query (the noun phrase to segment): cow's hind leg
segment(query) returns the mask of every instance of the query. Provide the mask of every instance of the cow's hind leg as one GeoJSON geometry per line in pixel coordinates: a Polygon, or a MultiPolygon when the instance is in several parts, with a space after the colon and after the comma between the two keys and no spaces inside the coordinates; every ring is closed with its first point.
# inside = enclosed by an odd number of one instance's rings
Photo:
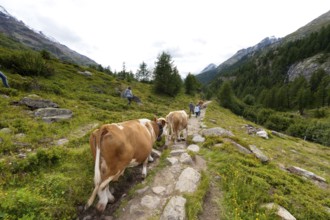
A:
{"type": "Polygon", "coordinates": [[[153,162],[154,160],[152,156],[151,157],[151,152],[149,156],[148,155],[148,160],[149,162],[153,162]]]}
{"type": "Polygon", "coordinates": [[[109,200],[112,201],[114,201],[114,197],[113,196],[109,190],[109,186],[108,185],[113,179],[117,180],[121,173],[119,170],[115,175],[109,177],[101,183],[98,189],[99,202],[98,203],[95,207],[99,210],[97,211],[103,212],[109,200]],[[110,199],[109,197],[110,195],[110,199]]]}
{"type": "Polygon", "coordinates": [[[145,178],[146,178],[147,174],[147,170],[148,156],[143,163],[142,173],[142,177],[145,178]]]}
{"type": "Polygon", "coordinates": [[[112,194],[109,189],[109,186],[107,186],[105,190],[106,190],[107,196],[110,203],[113,203],[115,200],[115,198],[112,194]]]}

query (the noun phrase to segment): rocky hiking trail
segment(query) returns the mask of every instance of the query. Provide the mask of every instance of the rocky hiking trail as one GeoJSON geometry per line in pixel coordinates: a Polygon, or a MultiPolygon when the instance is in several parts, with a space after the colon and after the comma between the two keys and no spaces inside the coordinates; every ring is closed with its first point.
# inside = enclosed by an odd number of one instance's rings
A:
{"type": "MultiPolygon", "coordinates": [[[[125,172],[130,172],[134,178],[127,180],[128,184],[120,189],[117,187],[114,193],[116,200],[114,204],[108,204],[106,210],[102,213],[98,213],[93,207],[83,212],[82,207],[79,206],[80,212],[78,219],[86,220],[95,219],[118,220],[135,220],[158,219],[164,220],[171,219],[186,219],[186,212],[185,208],[186,200],[182,194],[194,192],[197,188],[201,178],[201,172],[206,169],[206,163],[203,158],[197,155],[193,158],[187,153],[190,151],[197,153],[200,147],[196,144],[187,145],[186,141],[176,142],[176,144],[172,143],[168,146],[170,153],[166,159],[167,165],[162,169],[156,173],[152,180],[147,182],[142,180],[140,167],[127,169],[125,172]],[[129,188],[140,182],[143,187],[136,191],[132,197],[125,204],[120,206],[120,201],[127,196],[129,188]]],[[[203,209],[204,211],[200,219],[219,219],[217,204],[213,197],[219,197],[220,193],[213,187],[211,181],[210,191],[206,196],[203,209]]],[[[207,108],[203,108],[199,117],[192,115],[188,122],[188,135],[193,135],[193,143],[204,142],[203,137],[198,133],[203,126],[202,122],[207,108]]],[[[153,162],[148,164],[148,173],[158,165],[158,159],[153,162]]],[[[153,156],[157,158],[161,157],[161,152],[153,150],[153,156]]],[[[114,183],[111,183],[110,188],[114,183]]]]}

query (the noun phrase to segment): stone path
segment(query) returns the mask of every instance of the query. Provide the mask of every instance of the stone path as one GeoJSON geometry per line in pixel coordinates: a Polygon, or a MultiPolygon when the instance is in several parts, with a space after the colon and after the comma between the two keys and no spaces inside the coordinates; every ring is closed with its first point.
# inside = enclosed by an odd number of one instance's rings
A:
{"type": "MultiPolygon", "coordinates": [[[[157,219],[165,220],[170,219],[185,219],[186,217],[185,205],[186,201],[182,194],[188,192],[193,192],[197,189],[201,176],[201,170],[206,169],[206,163],[201,157],[197,156],[193,160],[188,153],[188,151],[199,152],[199,146],[195,144],[187,146],[186,142],[180,142],[169,147],[171,151],[169,157],[166,159],[168,163],[166,167],[156,174],[151,183],[144,183],[145,187],[137,191],[136,195],[119,211],[119,217],[112,217],[112,219],[125,220],[130,220],[134,217],[135,220],[157,219]]],[[[188,128],[188,134],[191,135],[198,136],[198,132],[200,131],[201,121],[203,120],[205,113],[205,109],[202,109],[201,114],[197,119],[194,115],[189,119],[188,128]]]]}

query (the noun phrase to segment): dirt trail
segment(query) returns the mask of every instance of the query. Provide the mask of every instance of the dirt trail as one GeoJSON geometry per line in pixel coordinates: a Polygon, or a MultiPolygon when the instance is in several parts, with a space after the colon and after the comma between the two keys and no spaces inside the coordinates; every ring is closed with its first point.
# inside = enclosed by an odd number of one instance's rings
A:
{"type": "MultiPolygon", "coordinates": [[[[127,169],[125,172],[130,172],[131,179],[126,179],[120,182],[126,181],[124,187],[120,187],[114,183],[109,184],[115,188],[114,197],[115,195],[116,200],[114,204],[108,204],[106,210],[102,213],[95,212],[95,208],[91,208],[85,212],[81,210],[78,219],[87,220],[93,219],[122,220],[128,220],[163,219],[169,219],[169,217],[164,217],[164,210],[170,199],[176,196],[180,196],[180,194],[176,188],[176,184],[179,180],[179,177],[188,166],[198,172],[202,170],[206,170],[206,163],[202,158],[198,156],[192,161],[185,162],[182,155],[188,155],[186,152],[187,145],[185,141],[174,144],[169,147],[171,151],[168,161],[168,165],[158,172],[157,172],[152,181],[147,182],[142,180],[140,173],[141,171],[141,167],[127,169]],[[142,183],[143,187],[136,192],[125,204],[120,206],[120,210],[118,210],[122,199],[126,197],[129,189],[137,183],[142,183]]],[[[218,207],[216,198],[220,192],[211,183],[210,189],[206,196],[203,206],[204,211],[199,218],[204,220],[219,219],[218,207]]],[[[191,116],[188,123],[188,135],[197,135],[201,128],[202,121],[205,115],[206,108],[202,108],[200,117],[191,116]]],[[[157,159],[155,162],[149,164],[148,167],[149,173],[158,163],[157,159]]]]}

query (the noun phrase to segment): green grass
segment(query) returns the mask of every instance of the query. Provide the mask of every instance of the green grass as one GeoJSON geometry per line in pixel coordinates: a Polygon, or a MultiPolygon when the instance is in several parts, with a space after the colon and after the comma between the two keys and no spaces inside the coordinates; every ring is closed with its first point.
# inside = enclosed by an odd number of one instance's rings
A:
{"type": "MultiPolygon", "coordinates": [[[[330,148],[298,139],[289,137],[285,139],[274,136],[267,140],[261,138],[256,136],[251,136],[247,134],[243,127],[244,124],[252,124],[213,103],[207,109],[206,117],[204,120],[209,127],[219,126],[232,131],[235,136],[234,140],[246,147],[249,144],[253,144],[263,151],[267,156],[271,158],[271,162],[267,164],[263,164],[252,155],[247,155],[239,153],[230,143],[225,141],[221,147],[213,148],[208,144],[202,148],[201,154],[207,160],[209,175],[210,177],[219,176],[221,180],[218,187],[222,190],[224,196],[218,210],[225,210],[221,219],[279,219],[273,212],[260,207],[265,203],[274,202],[284,207],[298,219],[330,219],[330,214],[326,211],[325,207],[330,207],[330,192],[329,187],[325,188],[320,187],[308,180],[280,169],[279,164],[286,166],[299,166],[327,179],[330,180],[330,148]],[[217,120],[217,126],[210,122],[210,118],[217,120]]],[[[222,142],[213,138],[207,138],[206,143],[211,143],[222,142]]]]}
{"type": "MultiPolygon", "coordinates": [[[[0,172],[0,219],[75,219],[77,214],[76,208],[80,205],[84,205],[93,189],[93,163],[88,142],[89,134],[93,129],[93,125],[117,122],[139,118],[165,117],[172,110],[188,109],[188,105],[191,100],[195,101],[199,98],[179,94],[176,98],[154,94],[152,85],[135,82],[129,82],[117,79],[113,76],[87,68],[51,60],[50,64],[55,74],[45,77],[22,76],[9,69],[1,69],[7,76],[11,88],[0,87],[0,92],[10,98],[0,98],[0,129],[9,128],[12,132],[8,134],[0,133],[0,172]],[[39,119],[32,116],[31,111],[27,107],[14,104],[30,94],[34,94],[57,103],[60,107],[72,110],[73,114],[72,119],[48,124],[39,119]],[[132,88],[134,94],[141,98],[143,105],[138,105],[134,102],[131,106],[127,106],[127,100],[120,97],[120,91],[125,90],[129,84],[132,88]],[[63,146],[54,146],[53,142],[63,138],[69,139],[69,143],[63,146]],[[86,77],[77,72],[86,70],[92,72],[93,77],[86,77]],[[22,152],[28,156],[23,159],[17,156],[22,152]],[[24,137],[19,138],[14,135],[25,133],[24,137]]],[[[163,166],[161,162],[159,170],[163,166]]]]}
{"type": "MultiPolygon", "coordinates": [[[[0,133],[0,219],[75,219],[77,215],[77,207],[85,204],[93,188],[93,161],[88,142],[89,134],[93,129],[93,125],[116,122],[139,118],[165,117],[169,111],[185,109],[188,111],[188,105],[192,100],[195,104],[199,98],[180,94],[175,98],[154,94],[151,84],[119,80],[112,76],[89,68],[50,60],[49,63],[54,71],[52,75],[45,77],[22,76],[10,69],[0,69],[7,75],[11,89],[0,86],[0,94],[7,95],[9,98],[0,97],[0,128],[10,128],[11,134],[0,133]],[[73,119],[48,124],[39,119],[33,117],[27,107],[13,104],[32,93],[44,99],[52,100],[62,108],[73,110],[73,119]],[[129,84],[132,88],[134,94],[141,98],[143,105],[127,105],[127,100],[120,97],[119,91],[123,91],[129,84]],[[53,141],[68,137],[69,143],[63,146],[54,146],[53,141]],[[86,70],[92,72],[93,77],[86,77],[77,72],[86,70]],[[17,156],[22,152],[28,156],[24,159],[17,156]],[[24,132],[24,137],[18,138],[17,135],[24,132]]],[[[329,213],[325,211],[324,206],[330,207],[330,188],[322,189],[309,181],[279,169],[279,164],[286,166],[298,166],[330,180],[330,148],[291,137],[281,138],[272,136],[267,140],[247,134],[243,125],[248,124],[256,125],[232,114],[229,110],[223,109],[214,102],[208,106],[204,123],[210,127],[220,126],[231,131],[235,134],[234,140],[244,146],[254,144],[272,160],[267,164],[263,164],[251,155],[242,155],[224,138],[207,138],[200,153],[207,161],[208,169],[202,176],[201,182],[196,193],[187,195],[187,211],[188,219],[197,219],[202,210],[202,202],[211,181],[216,183],[224,197],[219,199],[219,210],[221,210],[221,219],[276,219],[275,214],[260,207],[262,203],[275,202],[286,208],[298,219],[330,219],[329,213]],[[218,143],[222,143],[221,147],[213,147],[218,143]],[[212,178],[217,176],[221,179],[216,181],[212,178]],[[209,120],[214,119],[216,124],[209,120]]],[[[12,50],[0,48],[2,56],[13,53],[21,47],[13,44],[12,50]]],[[[147,182],[152,180],[153,174],[166,165],[163,157],[158,167],[148,175],[147,182]]],[[[0,37],[4,44],[14,43],[0,37]]],[[[330,114],[326,108],[327,116],[321,120],[327,120],[330,114]]],[[[308,112],[311,116],[314,112],[308,112]]],[[[190,136],[187,142],[191,142],[190,136]]]]}

